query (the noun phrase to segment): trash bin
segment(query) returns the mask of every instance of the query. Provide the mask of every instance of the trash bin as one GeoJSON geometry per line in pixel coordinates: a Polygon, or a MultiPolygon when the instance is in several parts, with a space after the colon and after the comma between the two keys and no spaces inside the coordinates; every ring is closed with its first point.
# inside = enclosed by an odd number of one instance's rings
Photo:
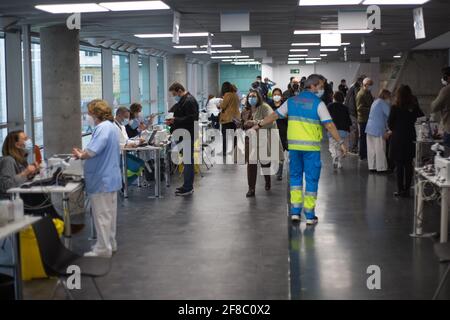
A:
{"type": "MultiPolygon", "coordinates": [[[[44,270],[41,259],[40,253],[35,235],[33,230],[31,226],[26,229],[20,232],[20,250],[21,258],[22,280],[30,280],[34,279],[47,278],[47,276],[44,270]]],[[[57,231],[60,238],[64,229],[64,222],[58,219],[52,219],[57,231]]]]}
{"type": "Polygon", "coordinates": [[[10,275],[2,274],[0,272],[0,301],[9,300],[14,300],[15,298],[14,281],[13,277],[9,276],[10,275]]]}

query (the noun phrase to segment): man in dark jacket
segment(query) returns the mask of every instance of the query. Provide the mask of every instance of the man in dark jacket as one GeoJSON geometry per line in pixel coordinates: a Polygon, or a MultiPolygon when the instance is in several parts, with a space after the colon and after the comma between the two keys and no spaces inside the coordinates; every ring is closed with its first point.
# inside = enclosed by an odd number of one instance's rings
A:
{"type": "Polygon", "coordinates": [[[184,163],[184,185],[176,190],[176,195],[183,196],[189,195],[193,193],[194,171],[194,160],[195,122],[198,121],[199,115],[199,105],[195,98],[188,92],[185,89],[180,83],[174,83],[169,87],[169,91],[172,95],[177,103],[168,111],[174,113],[174,118],[166,120],[166,124],[171,127],[171,133],[178,129],[184,129],[188,131],[190,135],[190,140],[191,154],[190,161],[184,163]]]}

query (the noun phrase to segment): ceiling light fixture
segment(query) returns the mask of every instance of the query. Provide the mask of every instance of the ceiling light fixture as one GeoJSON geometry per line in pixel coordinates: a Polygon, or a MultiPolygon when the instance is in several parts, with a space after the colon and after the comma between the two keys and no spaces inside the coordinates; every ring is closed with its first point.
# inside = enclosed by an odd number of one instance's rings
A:
{"type": "Polygon", "coordinates": [[[289,57],[306,57],[309,55],[305,54],[290,54],[289,57]]]}
{"type": "Polygon", "coordinates": [[[109,10],[95,3],[76,3],[72,4],[65,4],[43,5],[36,5],[35,8],[44,11],[54,14],[67,13],[78,13],[101,12],[105,12],[109,11],[109,10]]]}
{"type": "Polygon", "coordinates": [[[244,56],[243,55],[241,56],[212,56],[211,59],[232,59],[245,58],[249,58],[249,56],[248,55],[244,56]]]}
{"type": "Polygon", "coordinates": [[[199,47],[196,45],[174,45],[176,46],[172,46],[176,49],[194,49],[199,47]]]}
{"type": "Polygon", "coordinates": [[[360,4],[362,0],[300,0],[299,2],[299,6],[317,6],[336,5],[355,5],[360,4]]]}
{"type": "MultiPolygon", "coordinates": [[[[233,46],[230,44],[224,44],[220,45],[211,45],[212,48],[230,48],[233,46]]],[[[208,45],[203,45],[201,46],[199,47],[201,48],[208,48],[208,45]]]]}
{"type": "Polygon", "coordinates": [[[361,4],[366,5],[373,5],[371,4],[378,5],[421,5],[427,2],[429,2],[429,0],[366,0],[361,4]]]}
{"type": "Polygon", "coordinates": [[[290,65],[298,64],[301,62],[297,61],[288,61],[287,64],[290,65]]]}
{"type": "Polygon", "coordinates": [[[166,10],[171,8],[162,1],[131,1],[129,2],[103,2],[99,3],[99,5],[112,11],[134,11],[155,10],[166,10]]]}
{"type": "Polygon", "coordinates": [[[308,52],[308,49],[290,49],[290,52],[308,52]]]}
{"type": "Polygon", "coordinates": [[[336,48],[322,48],[321,47],[320,52],[336,52],[340,49],[336,48]]]}
{"type": "MultiPolygon", "coordinates": [[[[162,33],[160,34],[136,34],[133,36],[140,38],[171,38],[174,36],[170,33],[162,33]]],[[[208,33],[206,32],[200,32],[196,33],[180,33],[180,37],[208,37],[208,33]]]]}
{"type": "Polygon", "coordinates": [[[296,30],[294,31],[294,35],[305,35],[326,34],[338,33],[342,34],[365,34],[370,33],[374,30],[368,29],[341,29],[343,30],[335,29],[319,29],[317,30],[296,30]]]}
{"type": "MultiPolygon", "coordinates": [[[[216,51],[211,51],[212,54],[219,53],[219,54],[234,53],[241,53],[241,50],[220,50],[216,51]]],[[[194,51],[191,53],[196,54],[209,54],[208,51],[194,51]]]]}
{"type": "Polygon", "coordinates": [[[291,46],[320,46],[320,43],[292,43],[291,46]]]}
{"type": "Polygon", "coordinates": [[[313,64],[317,62],[318,61],[312,60],[308,60],[310,61],[305,61],[306,64],[313,64]]]}

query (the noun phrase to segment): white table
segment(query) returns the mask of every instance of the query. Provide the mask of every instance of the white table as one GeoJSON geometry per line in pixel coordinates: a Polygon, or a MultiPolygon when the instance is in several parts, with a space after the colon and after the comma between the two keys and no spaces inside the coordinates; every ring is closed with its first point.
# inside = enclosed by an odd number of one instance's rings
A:
{"type": "Polygon", "coordinates": [[[33,224],[41,219],[41,217],[37,217],[29,216],[25,215],[22,219],[12,222],[0,227],[0,240],[6,238],[11,238],[13,258],[13,262],[12,267],[14,275],[14,279],[15,295],[16,300],[23,300],[21,269],[20,246],[20,236],[19,232],[24,229],[33,224]]]}
{"type": "Polygon", "coordinates": [[[411,236],[416,237],[429,237],[435,235],[432,233],[423,233],[422,222],[423,224],[423,197],[422,199],[424,183],[429,182],[438,187],[441,191],[441,210],[440,233],[440,242],[444,243],[448,241],[448,203],[450,184],[447,182],[443,183],[437,179],[437,176],[428,174],[421,168],[416,168],[415,170],[416,174],[415,195],[414,229],[411,236]]]}
{"type": "Polygon", "coordinates": [[[154,152],[155,166],[154,174],[155,178],[155,189],[154,198],[161,198],[161,181],[160,177],[161,165],[161,152],[164,154],[166,171],[165,174],[166,186],[168,187],[170,184],[170,169],[167,148],[168,144],[162,144],[159,146],[153,146],[131,147],[125,147],[121,149],[122,159],[122,173],[123,177],[124,187],[123,193],[125,198],[128,198],[127,163],[127,154],[130,152],[135,152],[138,154],[143,153],[154,152]]]}
{"type": "MultiPolygon", "coordinates": [[[[10,194],[13,194],[16,199],[21,194],[36,194],[40,193],[51,194],[62,194],[63,213],[64,227],[64,236],[66,240],[71,237],[71,221],[69,207],[69,195],[82,189],[84,184],[81,182],[69,182],[64,186],[34,186],[30,188],[13,188],[6,191],[10,194]]],[[[67,241],[65,245],[70,245],[67,241]]]]}

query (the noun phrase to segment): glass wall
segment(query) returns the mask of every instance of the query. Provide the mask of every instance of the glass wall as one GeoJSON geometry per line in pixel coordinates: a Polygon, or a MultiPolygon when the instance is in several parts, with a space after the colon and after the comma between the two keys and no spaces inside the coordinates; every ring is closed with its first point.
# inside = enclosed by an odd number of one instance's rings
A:
{"type": "MultiPolygon", "coordinates": [[[[157,88],[158,98],[157,96],[158,102],[158,113],[165,112],[165,90],[164,79],[165,81],[164,72],[164,58],[157,58],[157,88]]],[[[161,123],[164,121],[164,116],[159,116],[158,118],[158,122],[161,123]]]]}
{"type": "Polygon", "coordinates": [[[82,135],[84,136],[91,133],[93,129],[89,125],[86,120],[87,108],[88,103],[94,99],[102,99],[102,74],[101,51],[98,49],[82,46],[80,49],[80,85],[81,101],[82,123],[82,135]]]}
{"type": "Polygon", "coordinates": [[[150,65],[148,56],[139,56],[138,62],[139,66],[139,82],[140,102],[143,107],[143,112],[145,116],[149,115],[151,114],[150,97],[150,65]]]}
{"type": "Polygon", "coordinates": [[[121,105],[130,105],[130,76],[129,55],[125,53],[113,52],[113,92],[114,98],[113,107],[115,108],[121,105]]]}
{"type": "Polygon", "coordinates": [[[3,37],[0,37],[0,145],[2,145],[5,138],[7,134],[7,119],[6,98],[6,72],[5,67],[6,69],[5,62],[5,42],[3,37]]]}

